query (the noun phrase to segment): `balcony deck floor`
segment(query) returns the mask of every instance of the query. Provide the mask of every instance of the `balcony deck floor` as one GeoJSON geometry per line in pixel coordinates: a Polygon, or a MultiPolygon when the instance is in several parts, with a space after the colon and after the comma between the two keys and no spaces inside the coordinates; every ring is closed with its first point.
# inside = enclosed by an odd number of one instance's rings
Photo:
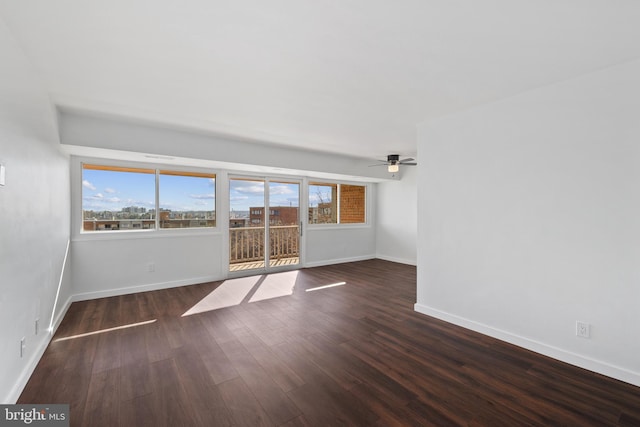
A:
{"type": "MultiPolygon", "coordinates": [[[[241,271],[264,268],[264,261],[252,261],[250,262],[236,263],[229,265],[229,271],[232,272],[241,271]]],[[[269,265],[271,267],[287,266],[291,265],[295,265],[299,264],[299,257],[291,257],[289,258],[284,258],[280,259],[270,260],[269,265]]]]}

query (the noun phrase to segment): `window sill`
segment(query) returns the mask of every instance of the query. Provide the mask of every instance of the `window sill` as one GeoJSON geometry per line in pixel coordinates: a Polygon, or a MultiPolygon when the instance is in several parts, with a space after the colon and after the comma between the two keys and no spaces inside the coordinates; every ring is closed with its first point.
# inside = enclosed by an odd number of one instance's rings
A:
{"type": "Polygon", "coordinates": [[[358,229],[371,228],[371,225],[367,223],[360,224],[307,224],[307,230],[310,231],[329,230],[333,230],[358,229]]]}
{"type": "Polygon", "coordinates": [[[184,237],[201,237],[221,235],[222,231],[218,228],[209,229],[201,228],[195,228],[191,229],[171,229],[149,230],[106,231],[102,232],[78,232],[72,237],[71,241],[88,241],[111,240],[127,240],[150,239],[162,239],[184,237]]]}

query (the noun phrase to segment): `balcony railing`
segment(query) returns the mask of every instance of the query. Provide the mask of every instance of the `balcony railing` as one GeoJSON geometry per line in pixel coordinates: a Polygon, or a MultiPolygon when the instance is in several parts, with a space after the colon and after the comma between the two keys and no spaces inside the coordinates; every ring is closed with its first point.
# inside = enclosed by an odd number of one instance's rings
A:
{"type": "MultiPolygon", "coordinates": [[[[236,264],[265,260],[265,227],[242,227],[240,228],[230,228],[230,264],[236,264]]],[[[297,225],[291,225],[289,226],[269,226],[269,233],[270,246],[269,257],[271,261],[299,257],[299,230],[297,225]]]]}

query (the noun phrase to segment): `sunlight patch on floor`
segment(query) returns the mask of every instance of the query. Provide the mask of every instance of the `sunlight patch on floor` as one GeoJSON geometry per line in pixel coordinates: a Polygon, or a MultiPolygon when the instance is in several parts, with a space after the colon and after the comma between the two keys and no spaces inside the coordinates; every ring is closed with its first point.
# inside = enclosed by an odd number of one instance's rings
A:
{"type": "Polygon", "coordinates": [[[320,290],[334,287],[346,285],[346,282],[337,282],[337,283],[321,286],[313,288],[306,289],[306,292],[308,292],[320,290]]]}
{"type": "Polygon", "coordinates": [[[245,277],[227,280],[225,281],[181,316],[187,316],[231,306],[239,305],[251,291],[261,278],[260,276],[245,277]]]}
{"type": "Polygon", "coordinates": [[[144,325],[153,323],[157,321],[157,319],[152,319],[154,320],[145,321],[116,327],[104,329],[92,332],[84,333],[71,336],[58,338],[52,341],[56,342],[69,340],[89,336],[104,333],[112,331],[125,329],[144,325]]]}
{"type": "MultiPolygon", "coordinates": [[[[226,280],[208,294],[182,315],[183,317],[247,303],[251,303],[293,295],[299,274],[299,270],[245,277],[226,280]]],[[[307,289],[306,292],[314,291],[346,285],[345,281],[307,289]]]]}
{"type": "Polygon", "coordinates": [[[299,271],[290,271],[288,272],[276,273],[267,275],[248,301],[251,302],[255,302],[273,298],[292,295],[295,287],[299,271]]]}

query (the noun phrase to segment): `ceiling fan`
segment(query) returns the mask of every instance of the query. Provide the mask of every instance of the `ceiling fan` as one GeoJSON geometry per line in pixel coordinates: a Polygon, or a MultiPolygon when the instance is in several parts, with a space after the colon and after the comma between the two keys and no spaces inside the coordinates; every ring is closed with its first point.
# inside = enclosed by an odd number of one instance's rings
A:
{"type": "Polygon", "coordinates": [[[402,165],[412,166],[417,165],[413,158],[407,158],[400,160],[400,156],[397,154],[391,154],[387,156],[387,161],[379,160],[383,163],[374,164],[369,166],[387,166],[389,172],[394,173],[399,171],[399,166],[402,165]]]}

